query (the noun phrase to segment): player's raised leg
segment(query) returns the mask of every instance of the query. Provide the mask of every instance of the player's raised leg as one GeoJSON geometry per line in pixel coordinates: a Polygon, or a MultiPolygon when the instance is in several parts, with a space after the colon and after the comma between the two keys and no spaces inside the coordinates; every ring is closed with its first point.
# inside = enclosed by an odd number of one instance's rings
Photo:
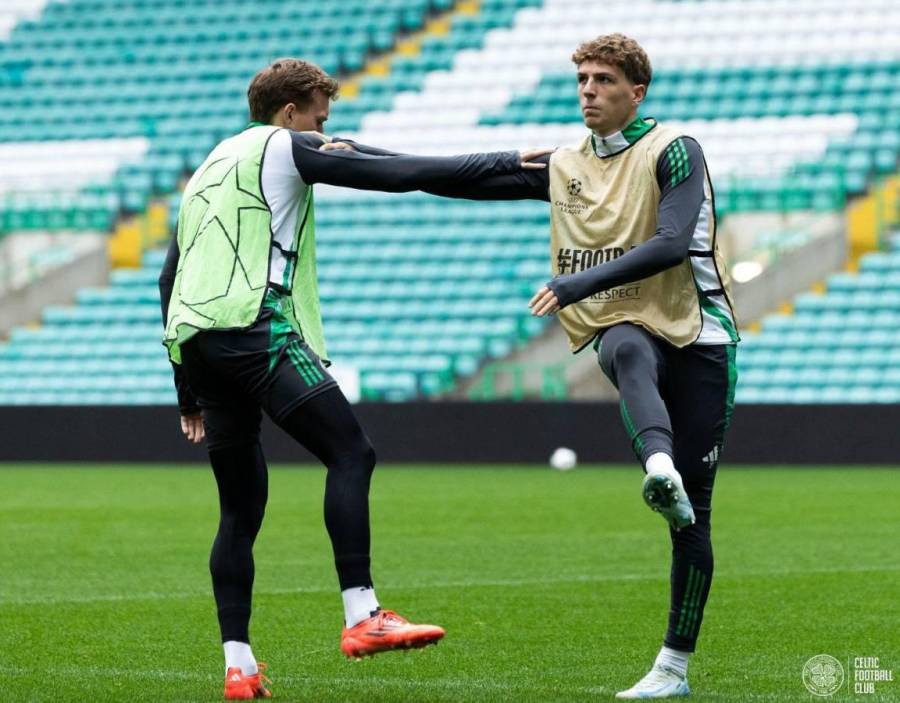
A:
{"type": "Polygon", "coordinates": [[[667,404],[673,421],[675,456],[682,473],[685,487],[695,511],[696,523],[679,530],[670,530],[672,546],[671,596],[668,626],[662,647],[649,673],[631,688],[617,695],[621,698],[661,698],[688,694],[687,671],[689,657],[695,650],[712,581],[714,563],[710,528],[712,496],[716,472],[732,410],[736,377],[734,362],[734,346],[712,345],[673,350],[665,356],[670,374],[667,385],[667,404]]]}
{"type": "Polygon", "coordinates": [[[666,372],[658,341],[637,325],[625,323],[607,329],[598,340],[597,349],[600,366],[619,391],[621,415],[635,452],[646,472],[641,493],[650,508],[660,513],[673,528],[679,529],[694,522],[694,514],[680,475],[673,461],[674,456],[672,426],[669,414],[660,392],[660,385],[666,372]]]}
{"type": "Polygon", "coordinates": [[[375,593],[370,570],[370,539],[368,493],[376,458],[372,445],[360,426],[348,402],[338,387],[334,386],[306,401],[276,422],[327,466],[324,513],[326,525],[332,543],[345,614],[341,651],[349,657],[359,657],[396,649],[418,648],[435,643],[444,636],[444,630],[438,626],[412,624],[394,612],[381,609],[375,593]]]}

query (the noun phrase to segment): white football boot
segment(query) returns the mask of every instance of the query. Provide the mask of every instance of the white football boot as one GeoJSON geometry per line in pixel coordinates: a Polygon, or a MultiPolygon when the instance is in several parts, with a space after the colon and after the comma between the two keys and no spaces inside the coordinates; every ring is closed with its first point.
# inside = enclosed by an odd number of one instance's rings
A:
{"type": "Polygon", "coordinates": [[[671,668],[655,664],[648,673],[632,687],[616,694],[615,699],[654,699],[680,697],[688,696],[690,692],[686,678],[671,668]]]}
{"type": "Polygon", "coordinates": [[[648,473],[643,481],[642,492],[645,503],[653,510],[660,513],[669,524],[676,531],[695,523],[696,519],[694,511],[683,485],[680,475],[676,472],[672,475],[668,473],[648,473]]]}

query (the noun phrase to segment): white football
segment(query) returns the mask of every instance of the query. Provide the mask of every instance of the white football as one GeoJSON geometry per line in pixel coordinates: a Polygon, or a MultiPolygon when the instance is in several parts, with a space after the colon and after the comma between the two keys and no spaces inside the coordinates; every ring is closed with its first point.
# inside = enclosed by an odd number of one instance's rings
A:
{"type": "Polygon", "coordinates": [[[577,455],[572,449],[565,447],[558,447],[552,454],[550,458],[550,465],[555,469],[563,471],[570,470],[576,467],[577,463],[577,455]]]}

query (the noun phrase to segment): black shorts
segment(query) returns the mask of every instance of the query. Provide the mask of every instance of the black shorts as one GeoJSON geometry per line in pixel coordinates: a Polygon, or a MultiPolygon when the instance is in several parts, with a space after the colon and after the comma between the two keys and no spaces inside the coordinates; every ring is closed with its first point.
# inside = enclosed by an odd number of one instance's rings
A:
{"type": "Polygon", "coordinates": [[[260,317],[251,327],[241,330],[201,331],[182,346],[182,364],[188,382],[202,410],[209,448],[240,444],[258,438],[262,410],[278,423],[305,401],[336,386],[335,380],[328,374],[319,358],[291,327],[281,310],[283,296],[272,290],[268,290],[260,317]]]}

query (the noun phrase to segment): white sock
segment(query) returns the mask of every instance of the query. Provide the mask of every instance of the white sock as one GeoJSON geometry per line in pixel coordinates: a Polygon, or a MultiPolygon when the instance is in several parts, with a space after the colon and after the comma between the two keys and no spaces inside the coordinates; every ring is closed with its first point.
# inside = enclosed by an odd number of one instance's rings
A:
{"type": "Polygon", "coordinates": [[[686,677],[687,670],[690,653],[673,649],[663,646],[660,651],[654,663],[654,666],[664,666],[678,672],[682,677],[686,677]]]}
{"type": "Polygon", "coordinates": [[[370,617],[374,611],[378,610],[379,606],[375,593],[374,588],[368,587],[354,587],[341,592],[344,607],[346,627],[350,628],[362,621],[370,617]]]}
{"type": "Polygon", "coordinates": [[[244,675],[253,675],[258,673],[257,663],[251,649],[250,644],[237,641],[227,641],[223,644],[225,656],[225,663],[226,673],[229,668],[236,667],[240,668],[244,675]]]}
{"type": "Polygon", "coordinates": [[[646,461],[645,467],[648,474],[661,474],[680,480],[680,475],[674,466],[672,457],[665,453],[661,452],[657,452],[650,455],[646,461]]]}

